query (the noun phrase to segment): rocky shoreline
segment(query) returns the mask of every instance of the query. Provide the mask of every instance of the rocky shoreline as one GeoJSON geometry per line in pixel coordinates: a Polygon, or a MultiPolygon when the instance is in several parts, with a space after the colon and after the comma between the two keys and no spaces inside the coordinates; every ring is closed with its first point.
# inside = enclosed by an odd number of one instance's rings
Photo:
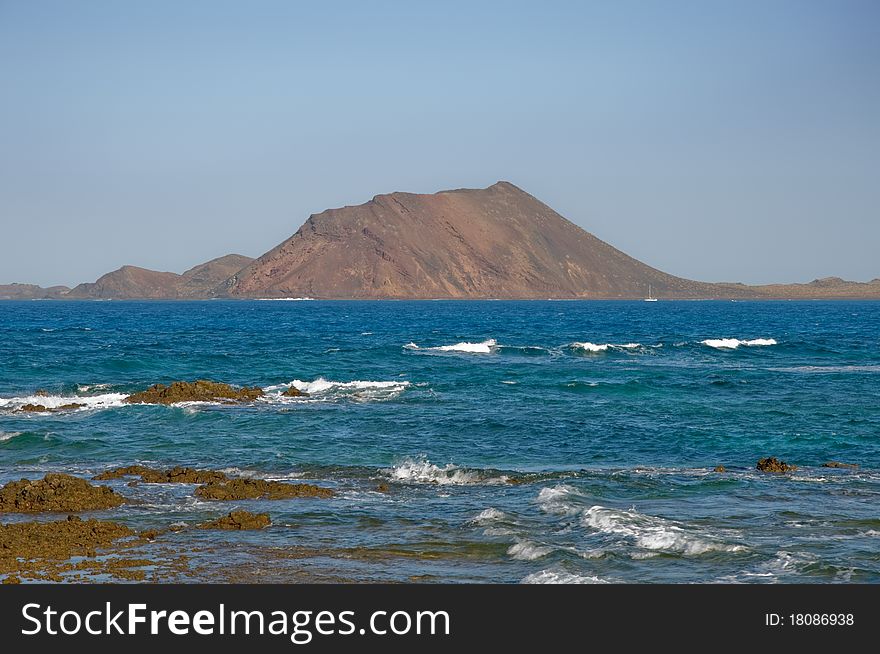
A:
{"type": "MultiPolygon", "coordinates": [[[[156,565],[157,561],[141,558],[130,559],[123,556],[127,550],[154,542],[163,535],[192,529],[207,530],[258,530],[272,525],[270,515],[237,509],[213,519],[189,526],[171,525],[164,529],[135,532],[126,525],[113,521],[93,519],[84,520],[75,514],[117,508],[125,504],[138,504],[138,497],[123,496],[107,486],[93,484],[82,478],[60,473],[49,473],[43,479],[11,481],[0,488],[0,514],[68,514],[66,518],[0,524],[0,575],[3,583],[17,583],[24,579],[31,581],[63,581],[69,574],[102,575],[118,580],[145,580],[144,568],[156,565]]],[[[273,500],[307,498],[332,499],[333,490],[315,485],[230,477],[219,471],[178,467],[162,470],[139,465],[133,465],[106,471],[95,476],[95,481],[138,477],[139,481],[127,485],[174,483],[197,485],[192,495],[208,500],[222,501],[243,500],[273,500]]],[[[187,560],[179,558],[165,564],[169,573],[184,572],[187,560]]]]}
{"type": "MultiPolygon", "coordinates": [[[[0,488],[0,514],[38,515],[38,519],[0,524],[0,579],[2,583],[112,580],[116,581],[179,580],[192,572],[190,556],[161,546],[163,537],[193,530],[249,531],[269,528],[272,524],[270,513],[254,513],[238,507],[227,509],[214,518],[191,524],[172,523],[163,528],[137,531],[116,520],[81,517],[77,514],[96,511],[107,511],[141,503],[137,489],[141,484],[187,484],[195,487],[191,492],[193,497],[216,503],[261,500],[333,499],[334,490],[319,485],[230,476],[222,471],[178,466],[164,469],[135,464],[107,470],[91,477],[93,481],[129,480],[126,487],[134,490],[123,494],[105,485],[97,485],[83,478],[61,473],[48,473],[42,479],[10,481],[0,488]],[[44,519],[60,513],[62,518],[44,519]]],[[[759,460],[754,470],[770,475],[787,475],[798,470],[797,466],[769,456],[759,460]]],[[[821,467],[856,470],[857,464],[828,461],[821,467]]],[[[721,474],[733,471],[720,464],[710,471],[721,474]]],[[[373,490],[389,493],[389,485],[382,483],[373,490]]],[[[529,483],[523,480],[512,479],[510,483],[529,483]]]]}

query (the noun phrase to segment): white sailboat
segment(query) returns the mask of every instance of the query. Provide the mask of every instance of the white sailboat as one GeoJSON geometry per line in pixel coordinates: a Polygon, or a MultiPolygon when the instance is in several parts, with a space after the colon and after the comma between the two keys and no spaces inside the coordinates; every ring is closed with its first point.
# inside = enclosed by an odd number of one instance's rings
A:
{"type": "Polygon", "coordinates": [[[646,302],[654,302],[658,301],[658,299],[652,296],[652,288],[650,284],[649,283],[648,297],[643,300],[646,302]]]}

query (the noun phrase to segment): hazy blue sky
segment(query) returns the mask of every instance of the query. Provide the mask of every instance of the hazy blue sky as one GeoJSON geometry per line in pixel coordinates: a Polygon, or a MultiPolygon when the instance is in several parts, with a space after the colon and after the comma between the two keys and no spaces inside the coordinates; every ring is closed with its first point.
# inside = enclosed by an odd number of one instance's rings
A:
{"type": "Polygon", "coordinates": [[[396,190],[424,192],[510,180],[612,245],[669,272],[703,280],[804,281],[831,274],[865,281],[880,274],[880,1],[836,1],[536,2],[217,2],[61,2],[0,0],[0,282],[24,281],[46,284],[87,282],[126,263],[177,272],[228,251],[257,256],[292,234],[311,213],[396,190]]]}

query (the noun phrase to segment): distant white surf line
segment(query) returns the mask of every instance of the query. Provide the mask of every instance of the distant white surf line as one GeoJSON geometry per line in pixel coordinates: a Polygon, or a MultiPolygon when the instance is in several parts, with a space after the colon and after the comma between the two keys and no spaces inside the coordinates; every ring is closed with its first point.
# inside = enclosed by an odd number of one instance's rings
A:
{"type": "Polygon", "coordinates": [[[314,301],[316,298],[306,297],[292,297],[288,298],[257,298],[257,301],[314,301]]]}
{"type": "Polygon", "coordinates": [[[593,353],[604,352],[610,349],[634,350],[643,347],[638,343],[614,344],[613,343],[597,344],[590,342],[574,342],[568,345],[571,349],[587,351],[593,353]]]}
{"type": "Polygon", "coordinates": [[[706,339],[701,341],[701,344],[718,349],[735,349],[741,346],[771,346],[779,343],[773,338],[759,338],[748,340],[743,340],[735,338],[721,338],[719,339],[706,339]]]}
{"type": "Polygon", "coordinates": [[[498,346],[496,339],[488,339],[481,342],[460,342],[456,344],[422,348],[415,343],[411,342],[404,346],[405,349],[416,350],[446,352],[454,352],[478,354],[489,354],[495,352],[498,346]]]}

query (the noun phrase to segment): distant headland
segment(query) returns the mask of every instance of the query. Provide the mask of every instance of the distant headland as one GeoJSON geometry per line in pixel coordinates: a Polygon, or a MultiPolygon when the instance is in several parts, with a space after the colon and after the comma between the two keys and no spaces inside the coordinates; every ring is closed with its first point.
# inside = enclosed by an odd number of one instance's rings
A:
{"type": "Polygon", "coordinates": [[[704,283],[670,275],[634,259],[571,222],[534,197],[510,183],[502,181],[487,188],[443,191],[433,194],[394,193],[377,196],[365,204],[329,210],[310,216],[293,236],[256,259],[230,253],[179,274],[125,266],[90,283],[44,288],[29,284],[0,285],[0,299],[181,299],[309,297],[319,299],[640,299],[649,294],[660,299],[853,299],[880,298],[880,278],[863,284],[830,277],[803,284],[777,284],[752,286],[736,283],[704,283]]]}

